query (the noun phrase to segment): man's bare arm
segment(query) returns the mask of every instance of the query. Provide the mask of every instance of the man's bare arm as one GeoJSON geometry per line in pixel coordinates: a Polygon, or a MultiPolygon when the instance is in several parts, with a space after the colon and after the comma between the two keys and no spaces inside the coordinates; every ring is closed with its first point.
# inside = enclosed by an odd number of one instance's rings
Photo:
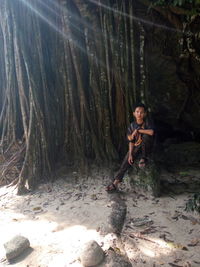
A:
{"type": "Polygon", "coordinates": [[[142,134],[146,134],[152,136],[154,135],[154,130],[152,129],[139,129],[138,132],[142,134]]]}
{"type": "Polygon", "coordinates": [[[134,143],[130,142],[129,143],[129,147],[128,158],[128,162],[131,166],[132,165],[134,160],[133,155],[134,143]]]}

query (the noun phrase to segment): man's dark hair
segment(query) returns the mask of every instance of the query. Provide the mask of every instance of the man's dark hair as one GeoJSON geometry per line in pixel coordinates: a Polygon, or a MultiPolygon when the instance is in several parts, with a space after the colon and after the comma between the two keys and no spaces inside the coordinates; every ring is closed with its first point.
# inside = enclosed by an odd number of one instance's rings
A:
{"type": "Polygon", "coordinates": [[[144,108],[145,113],[147,110],[146,106],[142,103],[136,103],[134,106],[134,110],[135,112],[136,108],[140,107],[144,108]]]}

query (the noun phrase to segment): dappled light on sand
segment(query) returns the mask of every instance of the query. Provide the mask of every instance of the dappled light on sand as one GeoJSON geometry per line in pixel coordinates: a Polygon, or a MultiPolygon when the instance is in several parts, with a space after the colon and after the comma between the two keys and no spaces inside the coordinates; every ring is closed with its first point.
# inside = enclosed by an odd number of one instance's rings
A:
{"type": "MultiPolygon", "coordinates": [[[[102,239],[97,231],[93,229],[89,229],[82,225],[76,225],[69,227],[61,227],[60,229],[58,223],[54,221],[50,221],[39,218],[36,220],[27,219],[26,216],[19,213],[15,213],[14,211],[8,211],[4,213],[4,220],[1,220],[0,226],[1,230],[1,253],[0,257],[3,258],[4,250],[2,247],[2,244],[10,239],[17,234],[21,234],[29,239],[31,244],[31,248],[33,248],[33,252],[29,256],[29,261],[33,261],[36,256],[35,261],[46,266],[48,261],[48,266],[64,266],[62,263],[69,264],[77,260],[79,255],[80,249],[84,243],[91,240],[96,240],[99,244],[102,240],[102,239]],[[47,260],[46,255],[49,255],[47,260]]],[[[76,261],[76,265],[72,266],[80,266],[76,261]]],[[[20,261],[19,264],[20,267],[20,261]]]]}
{"type": "Polygon", "coordinates": [[[153,238],[150,237],[150,240],[155,243],[155,248],[149,248],[148,243],[148,242],[142,244],[144,245],[139,245],[138,247],[143,254],[147,256],[152,258],[157,257],[159,257],[163,255],[167,255],[171,253],[171,250],[168,245],[164,240],[153,238]]]}
{"type": "MultiPolygon", "coordinates": [[[[159,202],[152,202],[150,195],[147,200],[137,199],[137,207],[133,206],[133,198],[137,197],[136,193],[126,194],[126,201],[128,209],[128,214],[124,226],[121,237],[123,241],[120,245],[114,234],[102,233],[99,229],[107,225],[112,203],[100,179],[86,181],[82,183],[83,187],[80,190],[80,183],[75,184],[62,180],[57,181],[52,185],[52,189],[50,192],[45,185],[41,185],[37,191],[23,196],[15,196],[14,191],[10,188],[4,187],[0,188],[1,216],[0,221],[1,237],[0,244],[2,248],[3,243],[19,233],[29,239],[32,250],[26,257],[18,259],[12,266],[18,267],[27,265],[31,266],[52,267],[56,266],[63,267],[82,267],[79,258],[80,251],[86,241],[95,240],[105,252],[110,248],[120,254],[126,253],[127,256],[132,264],[139,267],[157,265],[167,267],[168,263],[172,263],[179,260],[182,263],[189,260],[197,267],[198,257],[198,244],[195,246],[188,247],[189,243],[194,244],[193,239],[199,237],[199,225],[191,225],[189,220],[176,223],[169,215],[183,203],[184,195],[176,200],[164,197],[159,199],[159,202]],[[149,234],[141,234],[142,228],[132,226],[130,219],[141,218],[150,213],[149,217],[153,222],[152,226],[155,231],[149,234]],[[126,227],[128,225],[133,228],[126,227]],[[187,233],[191,231],[191,235],[187,233]]],[[[0,258],[3,258],[4,249],[0,249],[1,253],[0,258]]],[[[148,229],[152,229],[150,225],[148,229]]]]}
{"type": "Polygon", "coordinates": [[[137,247],[140,249],[142,253],[143,253],[147,256],[148,256],[152,258],[156,256],[155,252],[146,247],[142,246],[137,247]]]}
{"type": "MultiPolygon", "coordinates": [[[[30,245],[33,250],[24,262],[31,264],[36,264],[34,266],[62,266],[79,266],[78,257],[83,244],[91,240],[95,240],[102,245],[103,239],[98,230],[98,225],[102,224],[107,216],[109,208],[104,206],[105,203],[99,199],[99,204],[95,202],[91,203],[91,195],[93,196],[95,192],[91,187],[92,192],[88,196],[76,190],[72,191],[76,186],[61,182],[62,186],[56,185],[51,193],[44,191],[45,187],[40,187],[44,190],[22,196],[15,196],[13,189],[4,187],[0,188],[1,204],[1,218],[0,222],[1,234],[0,246],[14,236],[20,234],[28,238],[30,242],[30,245]],[[70,193],[72,199],[69,200],[70,193]],[[81,199],[84,195],[84,201],[81,199]]],[[[14,266],[19,266],[23,263],[19,260],[14,266]]],[[[0,257],[3,258],[4,250],[2,247],[0,257]]],[[[104,239],[104,247],[107,245],[104,239]]]]}

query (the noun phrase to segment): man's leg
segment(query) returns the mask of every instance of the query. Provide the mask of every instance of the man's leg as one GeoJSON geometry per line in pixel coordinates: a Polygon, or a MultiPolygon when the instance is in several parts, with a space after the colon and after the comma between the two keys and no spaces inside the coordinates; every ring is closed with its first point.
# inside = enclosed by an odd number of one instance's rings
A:
{"type": "MultiPolygon", "coordinates": [[[[122,182],[125,172],[133,165],[130,165],[128,161],[129,153],[129,151],[124,158],[124,159],[121,165],[119,170],[116,174],[113,180],[112,184],[109,185],[106,190],[109,191],[113,191],[117,189],[118,184],[122,182]]],[[[134,147],[133,154],[133,163],[134,165],[134,161],[137,156],[137,155],[141,148],[141,146],[137,146],[139,147],[134,147]]]]}
{"type": "Polygon", "coordinates": [[[143,135],[142,140],[143,140],[142,145],[142,157],[147,158],[149,157],[152,151],[153,140],[153,136],[148,135],[144,134],[146,135],[143,135]]]}
{"type": "Polygon", "coordinates": [[[114,181],[117,180],[118,182],[122,182],[125,172],[132,166],[128,163],[129,151],[124,158],[124,159],[121,165],[119,170],[115,176],[114,181]]]}
{"type": "Polygon", "coordinates": [[[106,190],[109,192],[115,191],[117,188],[118,184],[122,182],[125,172],[132,166],[128,163],[129,151],[124,158],[124,159],[121,165],[119,170],[115,176],[112,183],[109,186],[108,185],[106,190]]]}
{"type": "Polygon", "coordinates": [[[141,159],[139,162],[139,167],[145,167],[146,163],[146,162],[149,158],[151,154],[152,150],[153,141],[153,137],[149,135],[144,134],[142,137],[141,152],[142,152],[141,159]]]}

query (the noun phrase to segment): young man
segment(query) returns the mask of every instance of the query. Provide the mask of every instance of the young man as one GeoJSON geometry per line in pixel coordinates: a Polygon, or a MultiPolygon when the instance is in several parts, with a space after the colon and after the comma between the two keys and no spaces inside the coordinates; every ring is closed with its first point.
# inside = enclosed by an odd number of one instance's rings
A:
{"type": "Polygon", "coordinates": [[[106,190],[109,192],[115,191],[116,190],[119,183],[122,182],[125,173],[131,166],[134,162],[134,161],[140,154],[139,167],[143,169],[146,165],[148,157],[151,151],[151,149],[153,138],[154,132],[153,125],[149,122],[146,119],[147,112],[146,108],[144,104],[140,103],[135,105],[135,110],[134,108],[133,115],[135,120],[130,125],[128,128],[127,134],[127,138],[129,143],[129,150],[124,159],[119,170],[116,175],[113,182],[108,186],[107,186],[106,190]]]}

